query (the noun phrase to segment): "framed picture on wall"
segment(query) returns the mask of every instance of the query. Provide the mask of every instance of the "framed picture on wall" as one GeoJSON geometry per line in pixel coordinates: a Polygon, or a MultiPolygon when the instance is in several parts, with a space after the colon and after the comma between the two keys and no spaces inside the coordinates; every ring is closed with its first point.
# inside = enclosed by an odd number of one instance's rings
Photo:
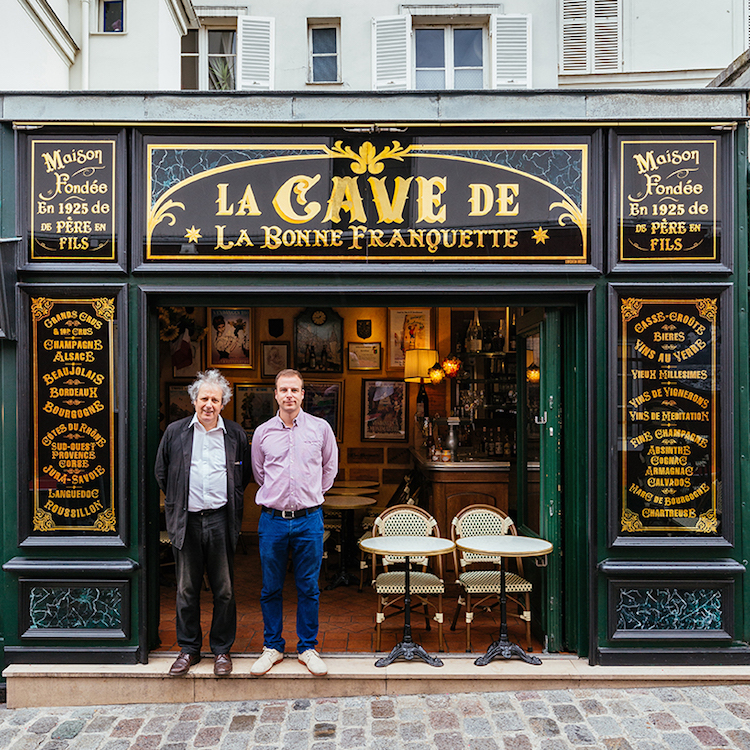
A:
{"type": "Polygon", "coordinates": [[[172,370],[172,377],[177,378],[194,378],[200,370],[204,369],[204,348],[203,343],[207,333],[206,322],[206,310],[202,307],[169,306],[157,308],[159,323],[159,333],[162,346],[168,346],[172,370]]]}
{"type": "Polygon", "coordinates": [[[278,406],[274,396],[274,385],[268,385],[235,383],[235,421],[241,425],[251,440],[256,428],[276,414],[278,406]]]}
{"type": "Polygon", "coordinates": [[[330,308],[307,308],[294,319],[294,359],[296,369],[304,373],[343,373],[343,318],[335,311],[330,308]]]}
{"type": "Polygon", "coordinates": [[[348,366],[349,370],[380,370],[382,366],[382,348],[380,342],[350,342],[348,345],[348,366]]]}
{"type": "Polygon", "coordinates": [[[331,426],[338,442],[343,441],[343,382],[327,381],[313,381],[305,380],[303,409],[310,414],[325,419],[331,426]]]}
{"type": "Polygon", "coordinates": [[[387,369],[403,369],[405,360],[405,350],[414,348],[427,349],[432,348],[432,308],[388,308],[388,316],[387,369]]]}
{"type": "Polygon", "coordinates": [[[408,402],[406,388],[407,384],[402,380],[374,380],[364,379],[362,385],[362,409],[361,428],[362,440],[378,440],[401,441],[407,440],[407,416],[408,402]]]}
{"type": "Polygon", "coordinates": [[[229,368],[251,368],[253,344],[251,310],[247,308],[208,308],[208,315],[209,340],[208,349],[208,367],[229,368]]]}
{"type": "Polygon", "coordinates": [[[266,342],[261,342],[261,376],[264,378],[274,378],[279,371],[289,368],[290,343],[287,341],[268,341],[266,342]]]}
{"type": "Polygon", "coordinates": [[[191,415],[195,413],[195,409],[187,391],[187,387],[185,383],[166,383],[166,424],[170,423],[191,415]]]}

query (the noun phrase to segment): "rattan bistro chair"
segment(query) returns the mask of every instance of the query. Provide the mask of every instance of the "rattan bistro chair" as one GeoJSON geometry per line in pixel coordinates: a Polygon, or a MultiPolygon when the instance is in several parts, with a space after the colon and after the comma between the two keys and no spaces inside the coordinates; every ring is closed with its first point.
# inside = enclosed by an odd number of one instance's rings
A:
{"type": "MultiPolygon", "coordinates": [[[[465,606],[466,637],[466,651],[471,651],[471,625],[476,611],[490,600],[494,600],[490,607],[498,603],[500,598],[501,584],[500,558],[460,551],[457,547],[453,552],[457,583],[464,591],[460,594],[450,630],[455,630],[461,606],[465,606]]],[[[451,538],[454,542],[462,537],[504,534],[518,535],[512,519],[499,509],[488,505],[472,505],[460,510],[451,523],[451,538]]],[[[527,650],[531,652],[531,626],[530,593],[533,585],[524,578],[522,558],[516,558],[517,573],[506,571],[506,595],[508,605],[516,605],[518,612],[507,611],[507,616],[525,621],[527,650]]]]}
{"type": "MultiPolygon", "coordinates": [[[[438,642],[440,651],[446,650],[443,632],[443,601],[444,587],[442,557],[438,555],[435,559],[437,574],[427,571],[428,558],[409,558],[412,566],[420,566],[422,570],[410,570],[410,590],[413,602],[424,606],[425,628],[430,631],[428,606],[435,610],[434,618],[438,625],[438,642]],[[437,597],[437,603],[432,602],[429,597],[437,597]]],[[[372,582],[378,597],[378,608],[376,616],[376,651],[381,651],[381,626],[386,617],[403,612],[403,602],[405,590],[404,557],[385,555],[380,560],[384,572],[378,574],[372,582]],[[400,570],[393,569],[400,565],[400,570]],[[388,613],[389,608],[395,610],[388,613]]],[[[437,522],[428,512],[414,505],[401,504],[389,507],[376,518],[372,530],[373,537],[390,535],[421,536],[440,536],[437,522]]],[[[376,571],[376,555],[372,554],[372,570],[376,571]]]]}

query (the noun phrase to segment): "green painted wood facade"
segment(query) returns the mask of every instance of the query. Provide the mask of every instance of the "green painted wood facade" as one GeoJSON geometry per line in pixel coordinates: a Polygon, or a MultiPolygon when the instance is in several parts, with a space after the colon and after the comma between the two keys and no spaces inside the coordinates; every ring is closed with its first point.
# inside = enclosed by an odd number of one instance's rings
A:
{"type": "Polygon", "coordinates": [[[535,139],[542,143],[588,138],[591,157],[589,262],[572,265],[487,259],[393,262],[225,259],[218,261],[144,259],[142,232],[146,206],[142,168],[142,138],[178,135],[183,141],[281,136],[292,146],[319,134],[360,145],[365,138],[346,129],[371,122],[368,118],[324,124],[325,98],[308,97],[315,117],[265,115],[266,97],[227,97],[227,120],[210,119],[217,97],[183,96],[172,111],[166,95],[150,95],[151,115],[125,96],[127,116],[99,96],[6,97],[0,140],[0,218],[4,279],[14,291],[0,326],[6,335],[0,341],[0,468],[3,607],[0,628],[6,663],[70,661],[144,662],[156,641],[158,622],[158,502],[151,469],[159,438],[158,339],[158,305],[232,306],[518,306],[547,308],[556,321],[556,337],[544,339],[549,361],[559,357],[560,371],[543,373],[544,384],[561,395],[560,432],[542,457],[542,471],[559,478],[558,501],[541,507],[559,513],[559,579],[544,595],[564,598],[548,606],[547,615],[560,618],[559,639],[550,648],[573,651],[599,664],[750,662],[746,560],[749,429],[748,394],[747,133],[743,92],[669,93],[655,106],[652,93],[628,93],[635,110],[627,120],[604,115],[621,107],[621,93],[595,93],[594,115],[583,108],[591,93],[550,94],[546,105],[568,113],[565,119],[550,116],[537,95],[495,95],[479,103],[466,94],[466,121],[409,120],[409,95],[386,97],[351,95],[331,98],[336,107],[364,100],[363,108],[384,107],[373,122],[426,139],[535,139]],[[616,431],[618,300],[637,293],[646,299],[684,295],[720,298],[721,371],[720,468],[727,476],[721,496],[720,533],[703,537],[626,535],[619,529],[616,431]],[[28,423],[31,377],[29,300],[35,296],[76,299],[103,295],[117,300],[117,533],[49,536],[29,531],[24,469],[31,461],[28,423]],[[714,262],[617,263],[613,246],[613,194],[616,188],[612,139],[617,132],[635,136],[720,137],[723,157],[719,179],[725,199],[721,257],[714,262]],[[66,135],[119,134],[123,150],[121,249],[113,262],[29,261],[29,232],[21,202],[28,201],[27,138],[66,135]],[[640,634],[617,628],[621,596],[655,596],[661,588],[707,609],[698,592],[711,591],[721,603],[720,626],[679,630],[657,627],[640,634]],[[86,588],[120,591],[115,607],[122,622],[98,635],[92,628],[28,628],[31,591],[67,596],[86,588]],[[184,128],[188,103],[202,122],[184,128]],[[245,102],[253,112],[241,118],[234,113],[245,102]],[[524,120],[524,106],[532,109],[535,119],[524,120]]]}

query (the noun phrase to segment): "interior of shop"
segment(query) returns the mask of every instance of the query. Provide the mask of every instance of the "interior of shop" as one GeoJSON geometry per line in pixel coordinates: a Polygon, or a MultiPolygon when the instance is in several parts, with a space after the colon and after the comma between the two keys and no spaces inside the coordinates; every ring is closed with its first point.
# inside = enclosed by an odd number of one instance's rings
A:
{"type": "MultiPolygon", "coordinates": [[[[352,553],[344,560],[347,515],[337,509],[335,499],[325,506],[326,546],[321,577],[319,649],[328,653],[376,651],[377,594],[371,582],[383,567],[356,547],[356,539],[371,533],[374,519],[389,506],[407,501],[426,510],[437,520],[438,535],[450,539],[452,520],[463,508],[481,503],[502,510],[521,528],[539,530],[539,391],[541,367],[538,331],[523,325],[536,311],[519,307],[467,308],[367,307],[251,308],[220,304],[212,307],[159,307],[161,427],[194,411],[186,390],[198,370],[217,367],[233,385],[234,396],[221,413],[244,427],[251,441],[254,428],[275,414],[274,376],[285,367],[301,370],[305,381],[304,409],[329,421],[339,444],[339,474],[330,495],[366,498],[353,512],[352,553]]],[[[263,628],[259,600],[261,581],[256,532],[260,513],[254,502],[255,484],[246,490],[243,529],[235,560],[238,630],[234,653],[256,653],[263,648],[263,628]]],[[[498,633],[501,609],[494,598],[479,605],[471,618],[470,643],[467,648],[465,606],[457,613],[460,589],[455,579],[461,562],[451,554],[442,557],[444,641],[447,652],[483,652],[498,633]]],[[[530,600],[508,603],[510,639],[538,653],[543,649],[540,573],[533,559],[509,561],[509,569],[530,581],[530,600]],[[532,621],[530,645],[527,641],[527,619],[532,621]]],[[[160,650],[176,651],[173,565],[165,530],[160,533],[160,650]]],[[[412,619],[414,639],[431,652],[441,651],[433,609],[414,608],[412,619]]],[[[388,651],[399,641],[404,617],[396,609],[382,624],[381,651],[388,651]]],[[[285,635],[289,649],[295,643],[295,590],[291,574],[285,588],[285,635]]],[[[210,617],[210,592],[206,588],[202,617],[206,643],[210,617]]],[[[430,571],[439,573],[435,558],[429,561],[430,571]]]]}

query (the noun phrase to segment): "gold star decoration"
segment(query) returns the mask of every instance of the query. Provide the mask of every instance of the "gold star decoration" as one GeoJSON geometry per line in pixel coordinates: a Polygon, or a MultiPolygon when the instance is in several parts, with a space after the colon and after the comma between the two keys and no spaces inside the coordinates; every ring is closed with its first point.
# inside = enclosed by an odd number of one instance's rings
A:
{"type": "Polygon", "coordinates": [[[536,243],[537,244],[545,244],[549,237],[548,232],[540,226],[538,229],[533,232],[532,236],[536,243]]]}
{"type": "Polygon", "coordinates": [[[191,243],[197,243],[202,236],[199,229],[194,226],[186,230],[185,238],[191,243]]]}

